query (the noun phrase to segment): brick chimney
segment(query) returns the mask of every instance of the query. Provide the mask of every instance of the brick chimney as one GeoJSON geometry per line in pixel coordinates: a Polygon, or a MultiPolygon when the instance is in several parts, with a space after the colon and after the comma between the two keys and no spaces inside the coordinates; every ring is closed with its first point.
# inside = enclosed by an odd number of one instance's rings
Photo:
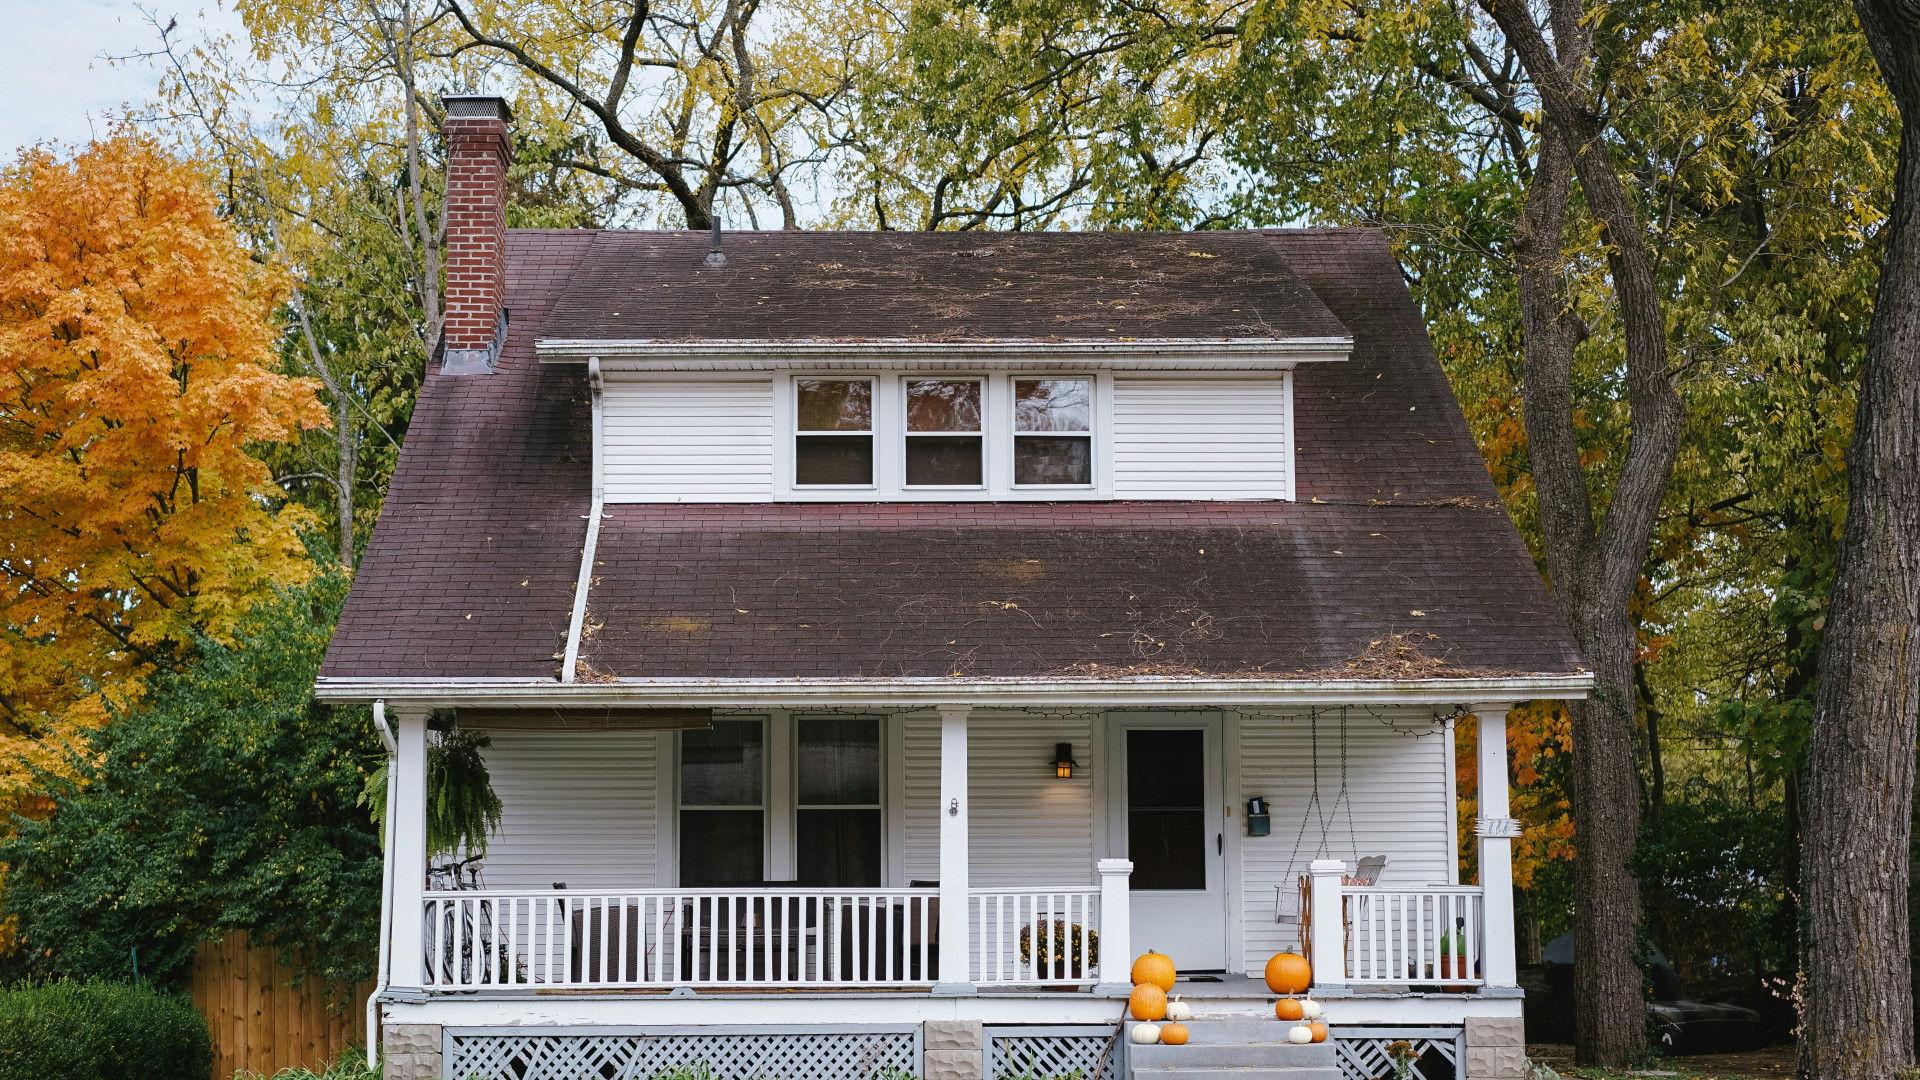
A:
{"type": "Polygon", "coordinates": [[[513,155],[507,127],[513,117],[505,100],[497,96],[462,95],[445,97],[446,118],[442,127],[448,153],[444,210],[446,222],[443,374],[492,373],[504,340],[507,314],[503,307],[504,281],[504,214],[506,169],[513,155]]]}

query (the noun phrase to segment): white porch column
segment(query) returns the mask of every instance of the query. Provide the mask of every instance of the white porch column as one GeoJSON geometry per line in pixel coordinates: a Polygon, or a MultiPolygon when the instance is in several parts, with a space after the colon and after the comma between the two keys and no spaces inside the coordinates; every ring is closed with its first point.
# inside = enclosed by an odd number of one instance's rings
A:
{"type": "Polygon", "coordinates": [[[1492,702],[1471,706],[1478,719],[1477,751],[1478,815],[1474,826],[1478,839],[1479,878],[1483,891],[1484,938],[1481,948],[1485,985],[1491,987],[1517,987],[1517,970],[1511,860],[1512,837],[1518,836],[1518,823],[1510,818],[1506,724],[1509,702],[1492,702]]]}
{"type": "Polygon", "coordinates": [[[941,718],[939,930],[940,934],[940,981],[933,986],[933,994],[963,995],[977,992],[971,980],[969,861],[968,721],[970,705],[945,705],[937,707],[941,718]]]}
{"type": "Polygon", "coordinates": [[[418,989],[424,986],[423,895],[425,890],[428,854],[426,850],[426,795],[427,709],[389,709],[397,748],[388,780],[391,797],[393,847],[385,853],[393,868],[393,919],[390,987],[418,989]]]}
{"type": "Polygon", "coordinates": [[[1097,861],[1101,890],[1101,900],[1099,932],[1099,981],[1094,993],[1125,997],[1131,993],[1131,931],[1130,880],[1133,864],[1129,859],[1109,858],[1097,861]]]}
{"type": "Polygon", "coordinates": [[[1316,859],[1310,865],[1310,903],[1311,931],[1309,944],[1312,985],[1315,990],[1344,988],[1347,984],[1345,964],[1346,941],[1341,890],[1346,864],[1338,859],[1316,859]]]}

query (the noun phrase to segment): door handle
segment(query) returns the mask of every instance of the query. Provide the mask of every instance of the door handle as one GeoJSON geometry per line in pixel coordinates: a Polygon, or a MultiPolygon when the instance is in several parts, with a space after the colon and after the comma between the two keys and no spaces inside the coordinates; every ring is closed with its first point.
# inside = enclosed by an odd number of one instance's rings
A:
{"type": "Polygon", "coordinates": [[[1224,833],[1216,833],[1216,839],[1217,855],[1224,855],[1224,833]]]}

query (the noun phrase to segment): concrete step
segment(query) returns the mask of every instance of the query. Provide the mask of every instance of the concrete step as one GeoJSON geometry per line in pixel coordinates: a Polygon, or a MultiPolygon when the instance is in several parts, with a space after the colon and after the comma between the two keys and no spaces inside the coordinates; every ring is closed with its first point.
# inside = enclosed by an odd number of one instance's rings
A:
{"type": "Polygon", "coordinates": [[[1134,1080],[1340,1080],[1344,1075],[1336,1065],[1323,1065],[1313,1068],[1221,1067],[1173,1065],[1166,1067],[1140,1067],[1136,1065],[1130,1070],[1134,1080]]]}
{"type": "MultiPolygon", "coordinates": [[[[1186,1024],[1190,1033],[1190,1045],[1194,1043],[1271,1043],[1286,1044],[1288,1032],[1299,1022],[1285,1022],[1277,1020],[1250,1020],[1246,1019],[1214,1020],[1197,1017],[1186,1024]]],[[[1292,1047],[1304,1051],[1310,1048],[1323,1048],[1331,1061],[1331,1045],[1326,1043],[1292,1047]]]]}
{"type": "Polygon", "coordinates": [[[1179,1046],[1150,1044],[1131,1047],[1134,1067],[1216,1067],[1313,1068],[1334,1066],[1335,1061],[1330,1044],[1311,1044],[1304,1046],[1277,1044],[1191,1043],[1179,1046]]]}

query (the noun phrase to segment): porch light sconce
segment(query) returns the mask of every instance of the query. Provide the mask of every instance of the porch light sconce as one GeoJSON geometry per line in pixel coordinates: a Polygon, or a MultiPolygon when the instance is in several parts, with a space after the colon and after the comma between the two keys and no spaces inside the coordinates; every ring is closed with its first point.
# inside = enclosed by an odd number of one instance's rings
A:
{"type": "Polygon", "coordinates": [[[1056,745],[1056,749],[1053,762],[1054,774],[1057,778],[1065,779],[1073,777],[1073,771],[1078,763],[1073,759],[1071,743],[1063,742],[1056,745]]]}

